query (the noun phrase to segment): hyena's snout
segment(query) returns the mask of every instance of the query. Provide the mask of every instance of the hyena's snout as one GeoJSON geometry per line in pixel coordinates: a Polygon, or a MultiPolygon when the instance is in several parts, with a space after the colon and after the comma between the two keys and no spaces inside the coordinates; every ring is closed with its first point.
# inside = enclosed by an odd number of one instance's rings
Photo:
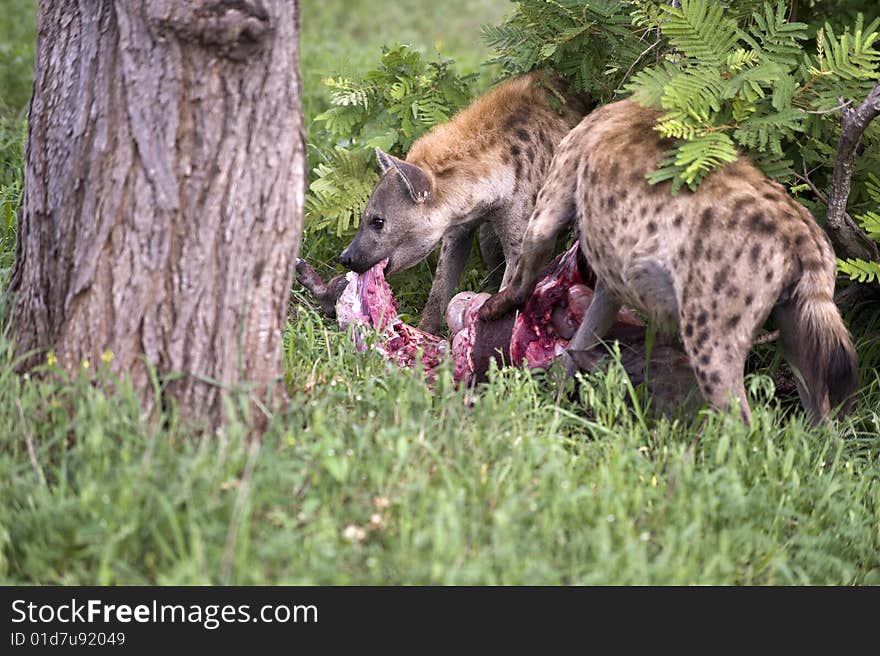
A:
{"type": "Polygon", "coordinates": [[[344,267],[359,274],[363,274],[372,267],[375,262],[370,262],[368,259],[357,246],[356,242],[352,242],[340,255],[340,261],[344,267]]]}
{"type": "Polygon", "coordinates": [[[350,245],[349,247],[345,248],[340,255],[340,261],[345,268],[351,269],[353,261],[350,245]]]}

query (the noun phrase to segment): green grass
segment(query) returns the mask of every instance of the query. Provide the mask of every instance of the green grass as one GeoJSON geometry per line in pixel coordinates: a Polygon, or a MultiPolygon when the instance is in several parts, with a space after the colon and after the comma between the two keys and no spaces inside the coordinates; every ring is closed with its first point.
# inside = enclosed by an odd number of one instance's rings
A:
{"type": "Polygon", "coordinates": [[[730,416],[708,413],[676,422],[646,418],[628,403],[629,390],[618,369],[586,380],[582,395],[594,412],[591,420],[579,400],[555,404],[553,385],[519,370],[497,371],[491,383],[472,398],[453,385],[447,368],[431,391],[417,372],[390,370],[377,358],[357,355],[343,334],[328,328],[314,312],[302,310],[288,329],[285,354],[294,403],[274,414],[263,442],[246,442],[247,419],[235,420],[213,437],[195,440],[171,413],[157,423],[145,422],[135,398],[124,390],[110,398],[81,378],[69,382],[12,375],[7,354],[0,370],[0,477],[5,481],[0,506],[0,580],[10,583],[216,583],[363,584],[430,583],[844,584],[880,582],[880,415],[880,379],[869,380],[856,422],[845,425],[846,440],[805,427],[800,413],[789,413],[764,397],[765,378],[753,379],[755,419],[749,428],[730,416]]]}
{"type": "MultiPolygon", "coordinates": [[[[214,435],[196,438],[171,407],[159,417],[145,417],[133,393],[117,380],[112,394],[93,384],[107,374],[95,365],[70,381],[48,364],[26,376],[15,375],[11,344],[0,335],[0,583],[89,584],[238,584],[555,583],[880,584],[880,354],[875,307],[862,308],[858,327],[863,382],[857,411],[834,432],[806,427],[800,408],[771,398],[767,375],[777,365],[765,349],[751,363],[752,424],[746,427],[733,417],[705,411],[694,418],[654,418],[617,369],[585,379],[579,398],[555,402],[554,373],[532,375],[520,370],[497,371],[476,396],[453,386],[448,367],[430,389],[419,373],[388,368],[378,357],[356,354],[345,336],[303,304],[287,324],[283,354],[292,404],[274,409],[263,441],[246,441],[249,423],[243,398],[230,398],[230,423],[214,435]]],[[[321,89],[313,82],[345,61],[353,67],[372,62],[379,43],[411,39],[430,47],[438,34],[451,34],[448,53],[473,66],[485,55],[475,48],[477,24],[506,3],[455,3],[448,22],[410,2],[411,11],[384,17],[371,4],[349,3],[346,12],[310,0],[303,5],[306,95],[320,102],[321,89]]],[[[0,128],[0,199],[8,221],[18,204],[22,130],[18,116],[26,97],[0,128]]],[[[4,224],[3,268],[11,262],[13,225],[4,224]]]]}
{"type": "Polygon", "coordinates": [[[328,96],[323,92],[321,80],[330,75],[345,73],[360,74],[375,66],[384,44],[408,43],[420,48],[426,55],[440,54],[453,58],[464,72],[474,72],[491,53],[479,39],[479,25],[498,23],[511,4],[504,0],[451,0],[441,3],[426,3],[421,0],[405,0],[377,5],[369,2],[328,2],[320,0],[303,0],[302,5],[301,66],[304,83],[304,103],[307,122],[324,109],[328,96]]]}
{"type": "Polygon", "coordinates": [[[31,91],[36,35],[36,0],[0,0],[0,77],[0,115],[24,115],[31,91]]]}
{"type": "Polygon", "coordinates": [[[22,175],[21,162],[25,132],[24,119],[4,117],[0,114],[0,290],[4,289],[14,260],[15,248],[17,211],[21,201],[21,183],[22,175]]]}
{"type": "Polygon", "coordinates": [[[454,386],[447,368],[431,391],[417,372],[390,370],[377,358],[354,354],[345,335],[333,330],[311,311],[302,311],[288,330],[285,356],[295,402],[274,414],[263,442],[246,442],[247,419],[236,420],[212,438],[194,440],[171,412],[160,429],[143,419],[136,399],[124,389],[111,398],[92,387],[84,376],[74,381],[12,375],[7,354],[0,376],[0,476],[5,482],[0,507],[0,580],[16,583],[352,583],[644,583],[843,584],[880,582],[880,415],[880,379],[867,383],[856,422],[845,425],[846,440],[805,427],[800,412],[787,414],[761,392],[766,379],[753,380],[755,417],[749,428],[731,416],[708,413],[678,422],[645,418],[627,402],[629,391],[618,370],[588,379],[582,395],[594,412],[592,420],[579,401],[555,404],[553,385],[516,369],[501,372],[473,399],[454,386]]]}

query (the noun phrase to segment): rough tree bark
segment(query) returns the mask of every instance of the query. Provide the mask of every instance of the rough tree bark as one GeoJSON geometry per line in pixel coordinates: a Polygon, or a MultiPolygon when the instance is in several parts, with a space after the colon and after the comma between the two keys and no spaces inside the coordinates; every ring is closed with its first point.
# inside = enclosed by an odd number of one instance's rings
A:
{"type": "Polygon", "coordinates": [[[829,235],[836,246],[843,256],[874,260],[878,259],[878,250],[876,246],[845,213],[850,191],[856,150],[863,134],[869,123],[880,114],[880,84],[877,84],[863,102],[857,107],[842,107],[841,133],[838,144],[831,188],[828,198],[826,215],[829,235]]]}
{"type": "MultiPolygon", "coordinates": [[[[60,363],[72,370],[111,351],[113,370],[130,375],[147,402],[151,401],[149,365],[161,375],[183,373],[164,387],[189,417],[215,420],[221,416],[221,389],[249,382],[255,393],[265,393],[282,374],[281,337],[301,230],[305,180],[298,58],[299,0],[43,0],[40,5],[37,52],[16,260],[9,288],[14,296],[10,328],[21,352],[54,347],[60,363]]],[[[26,367],[45,359],[42,352],[27,359],[26,367]]]]}

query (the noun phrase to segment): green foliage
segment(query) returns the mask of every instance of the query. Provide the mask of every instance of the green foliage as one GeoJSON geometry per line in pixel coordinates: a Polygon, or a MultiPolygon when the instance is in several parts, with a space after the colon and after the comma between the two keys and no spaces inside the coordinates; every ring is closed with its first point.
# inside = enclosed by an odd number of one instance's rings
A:
{"type": "Polygon", "coordinates": [[[880,280],[880,263],[860,259],[848,258],[845,260],[838,260],[838,270],[849,276],[851,280],[863,283],[870,282],[875,282],[880,280]]]}
{"type": "Polygon", "coordinates": [[[664,7],[666,14],[660,25],[663,33],[668,39],[671,46],[680,51],[687,57],[705,65],[717,67],[724,64],[737,42],[737,25],[735,21],[727,17],[721,5],[703,0],[682,0],[680,8],[676,8],[671,5],[664,7]]]}
{"type": "Polygon", "coordinates": [[[233,394],[229,424],[215,435],[198,440],[171,407],[147,419],[130,387],[120,382],[110,396],[91,383],[107,374],[93,367],[68,380],[48,364],[29,379],[13,374],[9,343],[0,344],[0,583],[22,584],[870,584],[880,573],[880,460],[880,381],[869,359],[856,418],[842,425],[846,441],[826,429],[810,429],[803,418],[772,398],[773,383],[764,375],[747,381],[755,410],[752,426],[744,426],[735,415],[705,412],[691,418],[656,419],[639,404],[620,367],[584,378],[579,398],[557,404],[551,377],[515,369],[496,371],[478,395],[454,386],[447,366],[431,389],[417,372],[388,369],[378,356],[356,354],[345,334],[327,328],[319,315],[301,308],[285,333],[285,358],[292,404],[271,410],[268,431],[260,442],[247,441],[248,419],[233,394]]]}
{"type": "MultiPolygon", "coordinates": [[[[656,25],[666,41],[661,61],[638,73],[627,87],[639,102],[664,110],[656,128],[664,136],[680,141],[661,169],[650,177],[651,181],[674,179],[674,188],[686,183],[693,190],[707,173],[737,158],[737,147],[747,150],[764,170],[782,181],[792,181],[794,161],[809,171],[828,167],[817,176],[830,174],[826,155],[809,147],[814,143],[835,143],[838,117],[834,116],[839,96],[855,103],[863,98],[880,77],[879,18],[866,25],[860,14],[852,26],[839,31],[826,22],[817,31],[813,53],[805,45],[811,33],[809,24],[788,21],[788,4],[780,1],[774,6],[767,2],[750,14],[740,12],[736,19],[719,4],[708,0],[683,0],[679,9],[665,4],[656,25]]],[[[877,136],[872,132],[866,139],[871,143],[877,136]]]]}
{"type": "MultiPolygon", "coordinates": [[[[507,73],[517,73],[541,66],[553,68],[570,78],[578,89],[590,92],[601,104],[630,91],[640,103],[663,110],[657,130],[677,143],[649,179],[653,183],[671,179],[675,192],[684,184],[693,190],[710,171],[734,160],[742,149],[768,174],[780,182],[793,182],[796,170],[810,171],[811,180],[820,188],[828,186],[833,165],[833,146],[839,133],[838,96],[849,102],[860,102],[880,76],[880,51],[878,47],[879,9],[849,0],[799,3],[797,21],[792,2],[683,0],[678,8],[663,0],[596,1],[578,0],[519,0],[513,13],[501,26],[484,28],[483,35],[507,73]]],[[[865,153],[857,164],[855,181],[862,182],[869,171],[880,169],[880,128],[873,124],[864,135],[865,153]]]]}
{"type": "Polygon", "coordinates": [[[358,77],[375,67],[382,44],[407,43],[424,53],[439,52],[454,59],[463,71],[474,72],[491,52],[475,38],[481,24],[499,22],[509,6],[509,0],[446,0],[441,3],[426,4],[423,0],[397,0],[392,4],[379,6],[367,0],[351,0],[344,2],[328,2],[324,0],[301,0],[302,22],[300,64],[303,81],[303,95],[307,124],[311,133],[313,118],[329,107],[329,93],[321,81],[330,76],[358,77]]]}
{"type": "MultiPolygon", "coordinates": [[[[857,222],[869,238],[880,244],[880,179],[872,173],[866,185],[867,194],[874,204],[875,210],[870,210],[863,214],[855,217],[857,222]]],[[[863,283],[868,282],[880,282],[880,262],[868,261],[860,259],[848,258],[844,260],[838,260],[838,270],[847,275],[853,280],[863,283]]]]}
{"type": "Polygon", "coordinates": [[[672,180],[672,192],[677,193],[683,181],[690,184],[696,179],[702,177],[706,172],[736,159],[737,153],[734,144],[726,134],[719,132],[708,132],[696,135],[692,135],[688,141],[684,141],[677,149],[668,152],[660,167],[649,175],[648,180],[653,184],[667,180],[672,180]]]}
{"type": "Polygon", "coordinates": [[[14,260],[17,214],[21,199],[21,192],[25,129],[25,121],[0,116],[0,289],[5,287],[14,260]]]}
{"type": "Polygon", "coordinates": [[[331,107],[316,117],[316,127],[325,133],[318,136],[331,146],[319,151],[320,160],[312,171],[312,179],[307,198],[306,231],[329,229],[339,236],[350,233],[358,224],[360,215],[378,177],[373,152],[376,147],[403,157],[413,142],[433,126],[446,121],[470,99],[475,75],[458,75],[449,59],[426,61],[418,51],[408,46],[400,45],[390,49],[384,49],[379,65],[362,76],[352,77],[338,76],[325,79],[324,83],[330,93],[331,107]]]}
{"type": "Polygon", "coordinates": [[[357,225],[364,206],[378,178],[375,165],[368,150],[352,150],[337,145],[330,153],[320,153],[326,159],[315,167],[312,171],[314,178],[310,184],[306,202],[306,209],[308,218],[307,227],[309,231],[330,229],[339,237],[349,233],[357,225]]]}
{"type": "Polygon", "coordinates": [[[0,87],[0,116],[22,117],[25,113],[31,92],[36,35],[37,0],[7,0],[0,9],[0,87]]]}
{"type": "Polygon", "coordinates": [[[647,46],[642,40],[645,30],[631,19],[631,14],[640,9],[647,11],[649,3],[614,0],[519,0],[511,16],[501,26],[483,26],[482,36],[485,42],[496,50],[497,55],[493,62],[500,64],[505,72],[510,75],[526,72],[539,67],[554,68],[571,80],[576,90],[589,92],[598,100],[607,101],[613,96],[621,80],[647,46]]]}

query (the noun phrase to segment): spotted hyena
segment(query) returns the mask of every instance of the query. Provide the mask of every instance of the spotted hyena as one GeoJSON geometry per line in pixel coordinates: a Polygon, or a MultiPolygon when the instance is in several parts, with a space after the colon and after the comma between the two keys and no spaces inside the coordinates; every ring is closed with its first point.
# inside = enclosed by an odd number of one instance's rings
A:
{"type": "Polygon", "coordinates": [[[538,271],[550,257],[557,233],[575,218],[581,246],[598,277],[595,299],[569,346],[565,366],[573,373],[580,352],[592,347],[605,335],[622,303],[637,310],[668,331],[678,331],[705,398],[715,407],[725,407],[735,397],[746,421],[750,415],[743,384],[744,363],[757,332],[771,313],[779,326],[782,352],[800,375],[799,394],[812,419],[826,418],[835,407],[850,408],[857,382],[856,360],[851,338],[834,303],[835,256],[830,243],[809,212],[743,156],[707,176],[696,192],[683,191],[672,197],[669,183],[650,186],[645,179],[673,144],[660,138],[654,127],[659,113],[629,99],[604,106],[588,115],[559,145],[527,228],[518,265],[507,286],[482,307],[482,319],[497,318],[521,304],[533,288],[538,271]]]}
{"type": "Polygon", "coordinates": [[[386,275],[402,271],[422,261],[442,242],[437,268],[420,329],[436,333],[466,263],[475,230],[479,229],[481,253],[489,270],[497,272],[490,285],[506,282],[517,260],[522,237],[540,187],[557,145],[584,116],[588,101],[573,94],[565,94],[565,103],[553,102],[553,96],[563,98],[564,82],[538,72],[505,81],[444,124],[438,125],[414,143],[403,161],[377,149],[378,161],[383,174],[366,205],[360,229],[340,258],[345,266],[361,273],[387,257],[386,275]]]}

